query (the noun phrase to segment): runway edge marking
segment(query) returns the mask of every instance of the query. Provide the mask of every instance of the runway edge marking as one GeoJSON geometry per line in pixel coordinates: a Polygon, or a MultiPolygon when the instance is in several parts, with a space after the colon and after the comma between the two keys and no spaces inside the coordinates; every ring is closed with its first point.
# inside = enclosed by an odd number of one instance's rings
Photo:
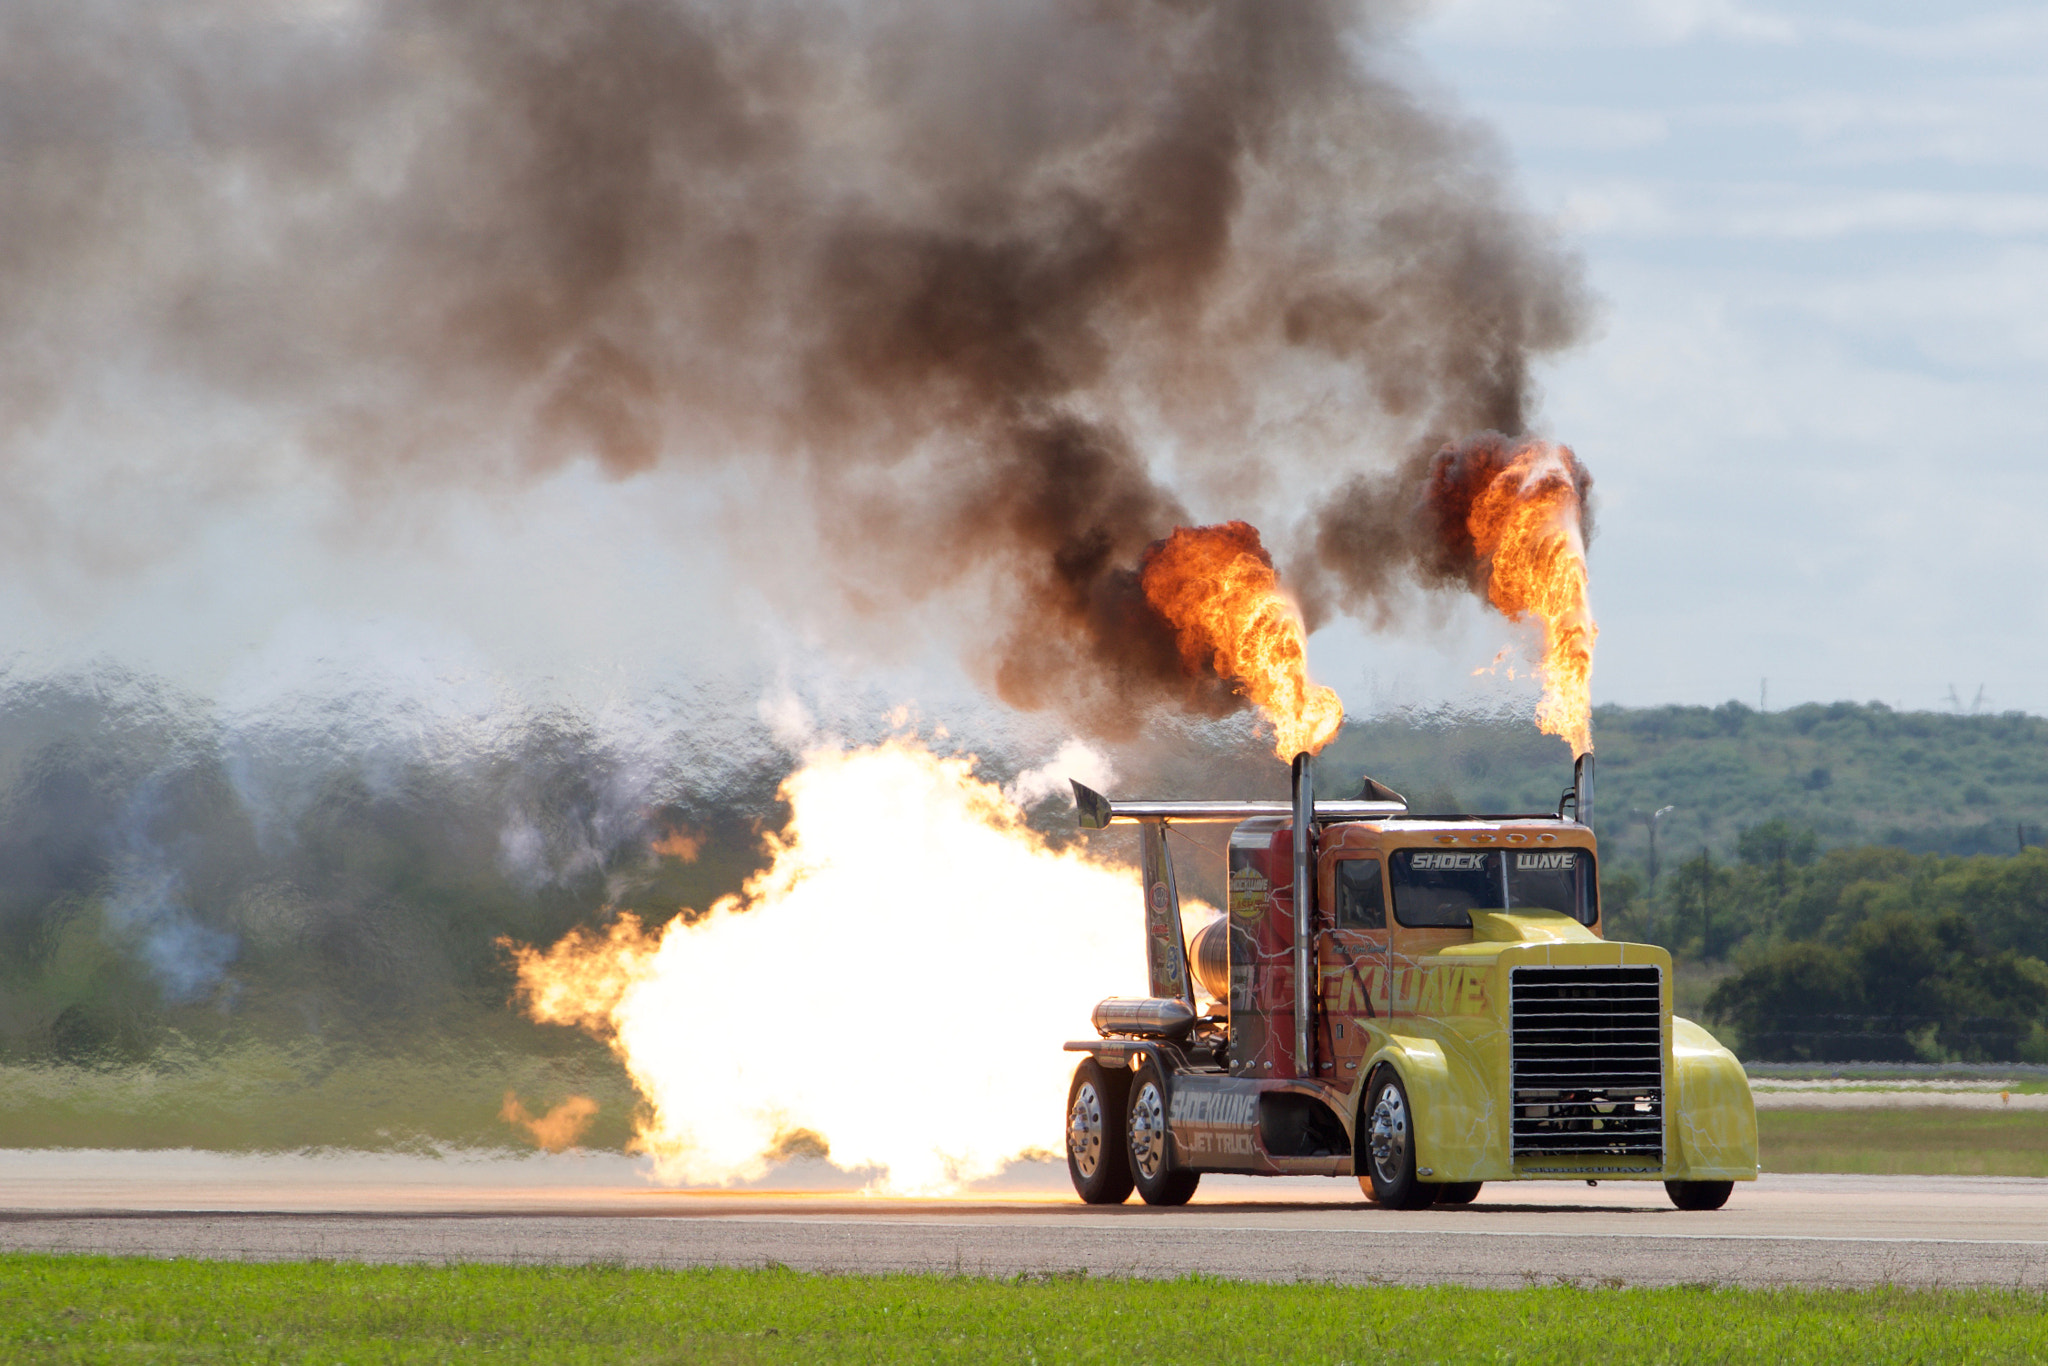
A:
{"type": "MultiPolygon", "coordinates": [[[[1419,1233],[1478,1238],[1628,1239],[1686,1241],[1860,1243],[1899,1243],[1977,1246],[2048,1247],[2048,1239],[1970,1239],[1943,1237],[1843,1235],[1656,1233],[1623,1231],[1579,1232],[1500,1230],[1465,1230],[1426,1228],[1336,1229],[1231,1224],[1223,1227],[1232,1232],[1349,1237],[1366,1236],[1411,1237],[1419,1233]]],[[[960,1219],[938,1220],[825,1218],[801,1219],[745,1215],[718,1217],[686,1216],[654,1216],[680,1223],[757,1223],[828,1227],[833,1226],[927,1228],[1016,1228],[1016,1223],[960,1219]]],[[[1064,1233],[1076,1230],[1128,1230],[1119,1222],[1104,1221],[1054,1226],[1037,1223],[1023,1225],[1032,1228],[1057,1228],[1064,1233]]],[[[1215,1233],[1217,1225],[1155,1227],[1145,1231],[1178,1234],[1215,1233]]]]}

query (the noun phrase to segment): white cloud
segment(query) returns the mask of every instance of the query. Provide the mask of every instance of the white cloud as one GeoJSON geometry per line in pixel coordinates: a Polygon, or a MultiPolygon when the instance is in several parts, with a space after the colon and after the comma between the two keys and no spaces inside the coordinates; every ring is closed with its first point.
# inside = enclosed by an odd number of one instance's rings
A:
{"type": "Polygon", "coordinates": [[[1974,237],[2028,239],[2048,234],[2048,193],[1849,189],[1791,184],[1681,185],[1618,181],[1573,186],[1563,192],[1559,222],[1569,231],[1585,235],[1648,238],[1714,238],[1813,241],[1872,235],[1966,234],[1974,237]]]}
{"type": "Polygon", "coordinates": [[[1778,45],[1796,42],[1800,27],[1788,17],[1730,0],[1595,0],[1591,3],[1568,3],[1558,0],[1447,0],[1431,9],[1426,25],[1433,39],[1471,44],[1525,47],[1672,45],[1706,38],[1778,45]]]}
{"type": "Polygon", "coordinates": [[[1003,791],[1020,806],[1029,807],[1051,798],[1057,798],[1071,804],[1070,782],[1077,782],[1101,792],[1113,785],[1115,771],[1110,759],[1098,749],[1079,739],[1068,739],[1048,762],[1037,767],[1024,770],[1003,791]]]}
{"type": "Polygon", "coordinates": [[[2048,194],[1904,190],[1815,192],[1772,185],[1751,191],[1742,197],[1762,201],[1747,207],[1726,206],[1718,216],[1720,230],[1730,236],[1817,239],[1873,234],[1965,233],[1989,237],[2036,237],[2048,232],[2048,194]]]}
{"type": "Polygon", "coordinates": [[[1566,232],[1582,236],[1616,236],[1661,237],[1685,230],[1687,221],[1657,188],[1641,183],[1621,182],[1575,186],[1565,191],[1558,221],[1566,232]]]}
{"type": "Polygon", "coordinates": [[[2031,7],[1995,9],[1979,14],[1955,13],[1959,7],[1944,7],[1948,12],[1927,20],[1922,12],[1906,23],[1881,24],[1861,15],[1845,18],[1823,17],[1807,21],[1808,32],[1839,43],[1912,58],[1918,60],[1969,60],[2007,63],[2026,61],[2048,50],[2048,11],[2031,7]]]}
{"type": "Polygon", "coordinates": [[[1517,143],[1524,146],[1599,152],[1630,150],[1654,146],[1668,139],[1671,124],[1666,112],[1614,106],[1519,101],[1513,102],[1489,102],[1484,109],[1489,120],[1512,133],[1517,143]]]}

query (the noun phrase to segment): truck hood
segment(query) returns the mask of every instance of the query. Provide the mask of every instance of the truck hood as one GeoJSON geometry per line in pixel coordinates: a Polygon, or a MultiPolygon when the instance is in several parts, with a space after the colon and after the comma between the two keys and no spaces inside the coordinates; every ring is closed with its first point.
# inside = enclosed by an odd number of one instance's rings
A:
{"type": "Polygon", "coordinates": [[[1605,942],[1576,920],[1560,912],[1540,909],[1525,909],[1509,911],[1474,911],[1471,916],[1475,942],[1535,944],[1588,943],[1605,942]]]}

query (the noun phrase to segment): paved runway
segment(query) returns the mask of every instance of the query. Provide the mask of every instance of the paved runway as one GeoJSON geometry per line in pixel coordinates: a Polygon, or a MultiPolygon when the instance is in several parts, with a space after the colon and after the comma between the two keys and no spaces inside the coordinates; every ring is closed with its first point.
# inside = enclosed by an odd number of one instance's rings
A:
{"type": "Polygon", "coordinates": [[[783,1264],[805,1270],[1170,1276],[1196,1271],[1247,1279],[1476,1284],[1987,1285],[2048,1288],[2048,1180],[1777,1175],[1738,1189],[1726,1210],[1706,1214],[1674,1211],[1655,1183],[1489,1185],[1475,1206],[1402,1215],[1363,1204],[1350,1182],[1210,1180],[1185,1210],[1086,1209],[1054,1181],[1064,1173],[1049,1165],[1021,1170],[965,1199],[913,1200],[861,1196],[828,1168],[783,1173],[783,1186],[806,1176],[841,1182],[841,1189],[680,1192],[647,1186],[630,1159],[600,1156],[482,1160],[364,1157],[239,1158],[205,1154],[0,1152],[0,1248],[236,1258],[325,1258],[385,1261],[595,1261],[664,1266],[783,1264]]]}

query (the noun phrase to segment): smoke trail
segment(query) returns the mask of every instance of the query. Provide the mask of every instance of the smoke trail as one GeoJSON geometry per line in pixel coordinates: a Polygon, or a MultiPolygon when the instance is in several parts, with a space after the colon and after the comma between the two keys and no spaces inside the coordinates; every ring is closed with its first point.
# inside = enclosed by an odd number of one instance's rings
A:
{"type": "Polygon", "coordinates": [[[152,837],[151,827],[164,819],[166,774],[156,774],[131,793],[116,829],[116,844],[103,912],[105,928],[114,939],[132,944],[168,1002],[181,1003],[202,999],[222,981],[239,948],[237,936],[203,923],[195,913],[181,862],[152,837]]]}
{"type": "MultiPolygon", "coordinates": [[[[1487,430],[1464,441],[1414,453],[1392,473],[1356,476],[1318,509],[1313,520],[1313,563],[1317,574],[1310,599],[1326,611],[1339,607],[1383,627],[1394,619],[1412,590],[1467,591],[1488,599],[1490,556],[1475,540],[1472,515],[1475,503],[1524,453],[1528,443],[1487,430]]],[[[1557,447],[1583,544],[1593,536],[1592,475],[1569,449],[1557,447]]]]}
{"type": "MultiPolygon", "coordinates": [[[[0,432],[26,493],[9,512],[24,545],[56,544],[86,520],[61,433],[111,391],[142,407],[181,394],[266,420],[262,434],[165,455],[204,507],[289,475],[279,464],[299,450],[368,499],[529,479],[585,458],[622,480],[661,466],[745,472],[735,542],[775,565],[788,610],[939,632],[1005,702],[1060,709],[1097,734],[1127,734],[1159,707],[1219,715],[1240,703],[1217,679],[1187,676],[1170,631],[1146,608],[1133,573],[1144,548],[1211,502],[1234,514],[1297,513],[1348,472],[1487,427],[1517,434],[1527,423],[1530,359],[1572,341],[1583,309],[1576,268],[1514,204],[1486,139],[1400,84],[1393,4],[1264,3],[736,5],[700,0],[349,1],[281,8],[233,0],[22,0],[0,15],[0,148],[12,170],[0,222],[0,432]]],[[[1327,545],[1385,530],[1345,497],[1321,521],[1334,604],[1370,615],[1385,593],[1327,545]]]]}

